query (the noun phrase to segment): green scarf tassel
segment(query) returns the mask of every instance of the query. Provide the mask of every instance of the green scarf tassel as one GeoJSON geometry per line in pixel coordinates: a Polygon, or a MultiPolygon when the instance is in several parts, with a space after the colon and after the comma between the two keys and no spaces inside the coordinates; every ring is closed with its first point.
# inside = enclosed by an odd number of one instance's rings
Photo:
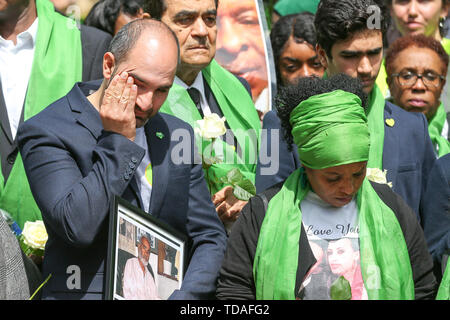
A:
{"type": "Polygon", "coordinates": [[[436,113],[429,123],[428,126],[428,132],[434,147],[438,154],[438,157],[441,157],[446,154],[450,153],[450,142],[445,138],[441,134],[444,124],[446,120],[446,116],[445,109],[442,103],[438,108],[436,113]]]}

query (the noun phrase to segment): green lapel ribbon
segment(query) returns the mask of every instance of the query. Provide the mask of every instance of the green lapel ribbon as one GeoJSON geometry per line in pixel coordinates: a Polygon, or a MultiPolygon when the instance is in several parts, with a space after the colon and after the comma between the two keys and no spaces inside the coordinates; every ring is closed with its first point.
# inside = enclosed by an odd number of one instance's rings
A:
{"type": "MultiPolygon", "coordinates": [[[[224,142],[220,139],[216,139],[215,145],[219,143],[220,147],[215,147],[210,152],[211,146],[211,141],[203,141],[197,140],[198,148],[208,155],[218,155],[213,151],[216,150],[220,154],[227,155],[226,162],[213,164],[206,173],[210,179],[209,184],[211,188],[210,192],[213,194],[222,189],[225,185],[220,179],[226,175],[230,170],[237,167],[250,181],[255,182],[256,163],[260,131],[260,121],[256,110],[250,96],[237,78],[223,68],[214,59],[210,64],[202,70],[202,74],[212,91],[223,113],[239,144],[243,150],[243,159],[238,156],[233,147],[224,142]]],[[[173,115],[187,122],[194,128],[198,126],[196,121],[201,120],[201,116],[195,105],[184,88],[174,83],[168,96],[160,111],[162,112],[173,115]]]]}
{"type": "MultiPolygon", "coordinates": [[[[49,0],[36,0],[37,14],[39,18],[33,63],[24,106],[24,120],[28,119],[41,111],[47,106],[68,93],[75,83],[82,80],[82,51],[80,33],[74,21],[55,12],[53,5],[49,0]]],[[[9,212],[22,229],[25,222],[42,219],[40,211],[35,202],[30,189],[21,158],[20,153],[16,159],[6,185],[1,184],[0,195],[0,208],[9,212]]]]}
{"type": "MultiPolygon", "coordinates": [[[[369,129],[359,98],[352,94],[338,90],[333,92],[314,96],[302,102],[291,113],[292,132],[295,142],[299,144],[299,155],[302,162],[312,163],[317,170],[329,167],[370,160],[369,141],[369,129]],[[349,135],[353,135],[352,143],[348,143],[349,135]]],[[[310,189],[304,170],[300,168],[290,175],[279,192],[269,202],[265,218],[262,224],[256,250],[253,269],[257,299],[295,299],[296,274],[298,266],[299,244],[302,220],[302,214],[300,204],[310,189]]],[[[400,225],[391,209],[379,197],[366,177],[356,196],[358,212],[360,235],[361,269],[362,275],[369,299],[414,299],[414,286],[409,255],[400,225]]]]}
{"type": "Polygon", "coordinates": [[[428,128],[429,135],[434,146],[438,153],[439,158],[440,157],[449,153],[450,153],[450,142],[445,138],[441,134],[444,124],[446,120],[446,116],[445,109],[442,103],[438,108],[436,113],[429,123],[428,128]]]}

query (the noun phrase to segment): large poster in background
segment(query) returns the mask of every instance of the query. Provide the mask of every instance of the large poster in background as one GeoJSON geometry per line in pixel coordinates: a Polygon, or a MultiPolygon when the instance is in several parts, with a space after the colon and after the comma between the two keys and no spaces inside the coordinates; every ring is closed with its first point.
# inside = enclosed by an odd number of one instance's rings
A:
{"type": "Polygon", "coordinates": [[[275,95],[276,83],[275,68],[274,70],[269,34],[262,0],[220,0],[219,3],[217,19],[217,26],[218,32],[216,44],[217,48],[215,58],[219,64],[234,74],[241,77],[245,78],[250,85],[254,102],[258,111],[264,113],[272,109],[272,100],[275,95]]]}

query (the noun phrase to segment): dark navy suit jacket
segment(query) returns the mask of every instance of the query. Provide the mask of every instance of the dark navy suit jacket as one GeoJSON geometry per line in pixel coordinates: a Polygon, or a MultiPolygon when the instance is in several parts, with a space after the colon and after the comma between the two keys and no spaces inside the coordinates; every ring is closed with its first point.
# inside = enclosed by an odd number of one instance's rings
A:
{"type": "MultiPolygon", "coordinates": [[[[420,222],[422,218],[425,189],[427,185],[427,179],[436,159],[428,132],[427,119],[420,113],[408,112],[391,103],[386,100],[384,112],[384,119],[395,119],[395,124],[391,127],[385,123],[385,130],[383,154],[383,169],[387,169],[387,181],[393,183],[393,190],[400,195],[415,212],[420,222]]],[[[280,147],[279,158],[279,169],[277,174],[271,175],[261,175],[261,168],[268,168],[270,164],[263,164],[258,159],[256,178],[256,191],[259,193],[284,180],[296,169],[300,166],[297,147],[293,144],[293,151],[289,153],[287,144],[283,138],[280,121],[275,112],[271,111],[264,116],[263,129],[271,130],[276,129],[280,130],[278,141],[270,141],[271,134],[267,134],[268,140],[261,142],[261,150],[266,144],[279,143],[280,147]]]]}
{"type": "Polygon", "coordinates": [[[450,153],[437,160],[430,174],[425,196],[424,209],[424,218],[423,223],[425,236],[427,240],[428,246],[436,266],[440,269],[441,264],[450,253],[450,153]]]}
{"type": "MultiPolygon", "coordinates": [[[[89,83],[77,83],[67,96],[57,101],[19,127],[18,135],[19,147],[33,194],[41,210],[49,236],[43,267],[43,276],[52,275],[43,292],[43,299],[101,299],[104,288],[105,259],[107,255],[109,210],[113,195],[119,195],[133,204],[142,208],[138,186],[134,174],[146,151],[120,134],[104,131],[99,114],[86,98],[90,90],[97,90],[101,82],[89,83]],[[75,268],[81,272],[81,287],[73,289],[73,276],[75,268]]],[[[149,212],[185,235],[192,241],[189,252],[189,265],[180,291],[176,291],[170,298],[193,299],[206,299],[214,296],[216,281],[226,245],[225,230],[216,213],[208,192],[201,165],[194,163],[194,147],[193,130],[188,124],[174,117],[158,113],[145,126],[153,172],[153,184],[149,212]],[[171,132],[181,128],[192,138],[188,143],[189,163],[175,164],[171,157],[172,151],[179,141],[171,141],[171,132]]]]}

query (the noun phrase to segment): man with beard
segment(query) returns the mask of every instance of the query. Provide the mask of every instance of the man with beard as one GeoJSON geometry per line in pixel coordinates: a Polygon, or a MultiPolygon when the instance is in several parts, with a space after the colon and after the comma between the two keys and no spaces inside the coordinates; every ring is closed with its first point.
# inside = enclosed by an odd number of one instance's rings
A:
{"type": "Polygon", "coordinates": [[[131,258],[126,262],[123,279],[123,294],[125,299],[130,300],[157,300],[159,299],[153,271],[149,262],[150,250],[151,248],[149,240],[144,236],[142,236],[138,245],[138,257],[131,258]]]}

